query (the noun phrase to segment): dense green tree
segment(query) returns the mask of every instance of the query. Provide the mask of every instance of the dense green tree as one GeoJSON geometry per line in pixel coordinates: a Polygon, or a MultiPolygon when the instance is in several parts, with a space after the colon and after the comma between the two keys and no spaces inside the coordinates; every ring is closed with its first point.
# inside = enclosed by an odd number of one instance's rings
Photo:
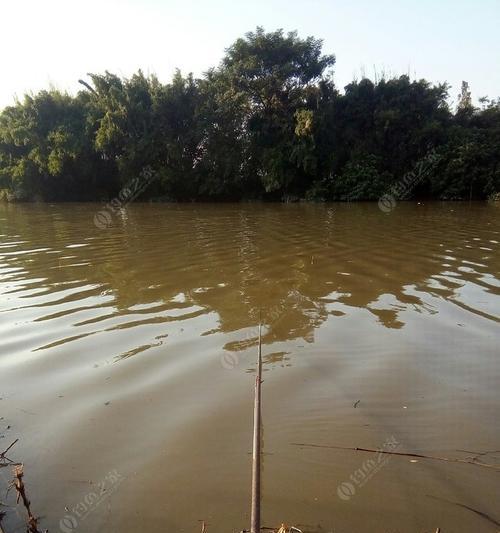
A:
{"type": "Polygon", "coordinates": [[[203,198],[224,199],[238,199],[244,197],[249,198],[260,195],[262,191],[255,167],[255,162],[249,155],[250,135],[245,123],[249,114],[249,100],[245,93],[237,90],[231,83],[227,73],[222,70],[211,70],[199,84],[200,94],[200,107],[199,120],[203,135],[202,148],[198,168],[200,175],[199,197],[203,198]]]}
{"type": "Polygon", "coordinates": [[[107,195],[113,186],[108,176],[106,165],[94,148],[87,118],[88,110],[85,100],[79,97],[74,98],[58,91],[42,91],[34,96],[26,96],[23,101],[5,109],[0,116],[0,178],[2,186],[8,189],[12,198],[20,200],[33,199],[57,200],[74,199],[94,199],[100,194],[107,195]]]}
{"type": "Polygon", "coordinates": [[[494,195],[500,191],[500,106],[498,102],[494,102],[489,106],[481,111],[470,107],[460,107],[450,128],[447,141],[440,149],[443,157],[432,178],[432,196],[442,199],[478,199],[494,195]]]}
{"type": "Polygon", "coordinates": [[[310,37],[305,40],[298,38],[296,31],[285,34],[280,30],[266,34],[262,28],[257,28],[256,32],[249,32],[245,38],[239,39],[229,48],[221,66],[238,92],[244,94],[248,100],[248,112],[245,123],[249,133],[249,156],[266,192],[276,192],[278,197],[285,195],[302,195],[313,178],[316,166],[313,126],[315,118],[315,101],[319,96],[318,84],[323,78],[326,70],[334,65],[335,57],[321,54],[322,41],[310,37]]]}

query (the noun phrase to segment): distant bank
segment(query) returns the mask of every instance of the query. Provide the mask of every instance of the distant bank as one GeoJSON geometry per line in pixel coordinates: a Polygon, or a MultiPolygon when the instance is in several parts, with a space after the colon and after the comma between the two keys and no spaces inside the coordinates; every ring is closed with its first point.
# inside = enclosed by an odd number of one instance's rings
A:
{"type": "Polygon", "coordinates": [[[322,54],[322,41],[311,37],[302,39],[295,33],[269,32],[259,28],[229,46],[220,64],[199,79],[177,72],[170,83],[163,84],[154,76],[145,77],[141,71],[127,80],[110,73],[92,74],[75,96],[52,89],[28,96],[0,113],[0,197],[12,201],[122,201],[160,199],[178,201],[272,200],[277,201],[341,201],[372,200],[391,203],[393,199],[475,200],[494,197],[500,190],[500,99],[481,98],[481,107],[474,107],[465,81],[455,110],[448,103],[448,86],[405,77],[355,80],[341,91],[335,86],[332,74],[335,56],[322,54]]]}

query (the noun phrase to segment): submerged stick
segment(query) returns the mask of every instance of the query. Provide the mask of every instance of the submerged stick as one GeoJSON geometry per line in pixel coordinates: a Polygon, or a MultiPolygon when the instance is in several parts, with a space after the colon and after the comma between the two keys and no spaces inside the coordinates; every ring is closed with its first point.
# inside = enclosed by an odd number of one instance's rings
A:
{"type": "Polygon", "coordinates": [[[27,533],[41,533],[38,529],[38,520],[33,514],[31,510],[31,504],[27,496],[23,479],[24,476],[23,465],[19,465],[14,468],[14,479],[12,483],[16,489],[17,495],[17,503],[21,500],[27,512],[27,533]]]}
{"type": "Polygon", "coordinates": [[[500,470],[500,464],[493,464],[485,463],[475,460],[471,460],[455,458],[451,458],[436,456],[405,452],[399,452],[368,448],[356,447],[349,447],[330,445],[325,445],[306,443],[290,443],[295,446],[308,447],[334,449],[356,451],[394,455],[409,457],[413,457],[450,462],[454,462],[475,465],[500,470]]]}
{"type": "MultiPolygon", "coordinates": [[[[0,452],[0,467],[13,466],[19,465],[21,463],[17,463],[6,456],[6,455],[9,451],[19,440],[20,439],[17,439],[11,443],[3,452],[0,452]]],[[[0,526],[0,533],[2,533],[1,528],[0,526]]]]}
{"type": "Polygon", "coordinates": [[[0,452],[0,460],[6,460],[10,461],[6,456],[6,455],[11,448],[19,441],[19,439],[15,439],[3,452],[0,452]]]}
{"type": "Polygon", "coordinates": [[[259,323],[259,336],[258,353],[257,368],[255,384],[253,432],[252,470],[251,516],[251,533],[260,533],[260,496],[261,453],[261,381],[262,367],[261,344],[261,323],[259,323]]]}

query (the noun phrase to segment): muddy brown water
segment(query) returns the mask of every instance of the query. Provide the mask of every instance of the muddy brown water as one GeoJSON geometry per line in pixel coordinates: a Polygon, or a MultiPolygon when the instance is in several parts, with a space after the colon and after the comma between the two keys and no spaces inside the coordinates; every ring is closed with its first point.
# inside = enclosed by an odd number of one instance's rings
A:
{"type": "MultiPolygon", "coordinates": [[[[249,526],[250,463],[253,386],[259,311],[264,324],[263,443],[263,525],[274,526],[286,521],[306,531],[345,533],[433,532],[440,526],[443,533],[495,532],[500,530],[500,471],[471,465],[294,445],[298,443],[391,449],[456,458],[482,453],[483,462],[500,464],[500,206],[476,203],[399,204],[388,214],[374,204],[314,205],[132,205],[121,212],[94,216],[101,208],[96,204],[0,205],[0,450],[19,437],[9,456],[25,463],[26,482],[35,512],[51,532],[198,532],[204,519],[210,532],[235,532],[249,526]]],[[[9,507],[5,530],[22,531],[20,517],[9,507]]],[[[0,467],[1,501],[11,473],[0,467]]]]}

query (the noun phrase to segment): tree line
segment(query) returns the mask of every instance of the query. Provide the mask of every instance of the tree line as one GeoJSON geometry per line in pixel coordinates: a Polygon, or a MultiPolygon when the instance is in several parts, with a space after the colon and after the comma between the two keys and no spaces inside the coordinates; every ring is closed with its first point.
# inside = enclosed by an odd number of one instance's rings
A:
{"type": "Polygon", "coordinates": [[[408,176],[432,153],[435,162],[407,193],[407,197],[453,200],[486,198],[500,192],[500,100],[481,99],[479,107],[473,106],[466,82],[455,110],[448,104],[449,86],[403,76],[373,81],[365,78],[354,81],[339,92],[331,76],[336,57],[322,53],[322,41],[311,37],[301,39],[296,32],[266,32],[259,27],[228,47],[220,64],[199,78],[177,72],[169,83],[161,84],[156,76],[146,76],[140,71],[127,80],[109,72],[88,75],[87,81],[80,80],[82,88],[75,96],[54,89],[27,96],[0,112],[0,190],[6,199],[22,201],[110,200],[147,168],[156,177],[140,196],[141,200],[281,200],[376,200],[408,176]]]}

